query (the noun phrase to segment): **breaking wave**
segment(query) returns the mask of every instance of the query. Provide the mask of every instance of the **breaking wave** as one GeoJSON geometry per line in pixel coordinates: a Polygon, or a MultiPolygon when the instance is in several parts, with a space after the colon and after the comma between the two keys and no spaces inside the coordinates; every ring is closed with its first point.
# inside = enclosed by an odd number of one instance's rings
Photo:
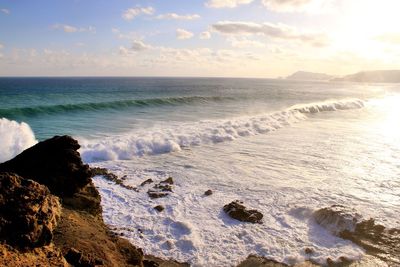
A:
{"type": "Polygon", "coordinates": [[[20,123],[3,118],[0,118],[0,162],[6,161],[12,158],[24,150],[28,148],[37,143],[35,136],[29,125],[23,122],[20,123]]]}
{"type": "Polygon", "coordinates": [[[94,111],[109,109],[119,110],[131,107],[144,107],[148,106],[179,105],[196,103],[219,102],[232,99],[228,97],[210,96],[190,96],[186,97],[178,97],[156,98],[146,99],[124,100],[105,102],[94,102],[74,104],[48,105],[4,109],[0,109],[0,117],[4,117],[13,118],[17,116],[24,116],[29,117],[47,114],[55,114],[71,112],[94,111]]]}
{"type": "Polygon", "coordinates": [[[80,141],[82,147],[81,151],[83,158],[86,162],[91,162],[113,160],[126,160],[131,159],[137,156],[161,154],[177,151],[185,148],[207,144],[219,143],[227,141],[231,141],[241,137],[258,135],[267,133],[306,119],[308,114],[322,112],[341,110],[358,109],[364,107],[364,101],[357,99],[348,99],[337,101],[329,101],[298,105],[293,106],[287,109],[268,114],[246,117],[242,117],[226,120],[204,121],[193,123],[182,124],[177,127],[171,127],[155,128],[141,132],[136,132],[122,136],[90,141],[82,139],[80,141]]]}

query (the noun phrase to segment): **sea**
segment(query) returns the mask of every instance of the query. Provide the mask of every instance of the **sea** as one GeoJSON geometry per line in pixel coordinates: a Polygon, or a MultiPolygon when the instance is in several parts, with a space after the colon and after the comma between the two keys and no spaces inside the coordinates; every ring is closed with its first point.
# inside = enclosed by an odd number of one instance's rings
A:
{"type": "Polygon", "coordinates": [[[349,241],[339,238],[315,222],[313,214],[316,210],[333,205],[343,205],[354,210],[364,218],[373,218],[382,225],[392,228],[400,226],[400,84],[371,84],[340,82],[295,81],[279,79],[211,78],[176,78],[72,77],[68,78],[0,78],[0,162],[6,161],[36,143],[56,135],[72,135],[82,145],[79,151],[84,161],[94,167],[106,168],[121,178],[125,186],[110,181],[101,176],[96,176],[93,181],[101,193],[104,220],[112,229],[143,249],[144,253],[189,263],[193,266],[233,266],[253,254],[289,264],[299,263],[308,260],[324,264],[328,257],[335,261],[342,257],[359,260],[366,254],[363,249],[349,241]],[[239,199],[246,207],[260,211],[264,215],[262,224],[245,223],[230,218],[223,210],[223,205],[239,199]],[[173,177],[172,191],[165,198],[150,199],[147,193],[154,185],[169,177],[173,177]],[[165,208],[161,213],[153,208],[160,204],[165,208]],[[152,179],[153,183],[140,186],[146,179],[152,179]],[[212,190],[212,195],[204,196],[205,190],[212,190]],[[305,253],[306,248],[312,248],[312,254],[305,253]],[[132,191],[128,186],[138,188],[132,191]]]}

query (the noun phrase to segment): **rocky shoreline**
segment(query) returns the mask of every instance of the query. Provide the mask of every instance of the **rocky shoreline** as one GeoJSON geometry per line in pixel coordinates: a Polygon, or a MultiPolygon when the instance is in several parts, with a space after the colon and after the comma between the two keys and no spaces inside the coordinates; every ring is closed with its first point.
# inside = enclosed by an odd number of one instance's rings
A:
{"type": "MultiPolygon", "coordinates": [[[[0,165],[0,266],[135,266],[189,266],[189,264],[175,261],[162,259],[149,255],[144,255],[143,251],[121,237],[104,224],[102,217],[101,198],[92,181],[93,175],[100,175],[130,190],[138,189],[124,185],[123,180],[104,169],[92,168],[83,163],[78,150],[80,146],[77,141],[68,136],[57,136],[34,145],[14,158],[0,165]]],[[[400,231],[396,229],[387,229],[371,220],[364,220],[352,211],[340,206],[334,206],[316,211],[315,216],[317,222],[329,230],[333,223],[339,231],[332,233],[362,246],[370,256],[366,257],[360,262],[350,262],[344,258],[335,262],[328,258],[326,262],[326,266],[381,266],[385,264],[392,266],[400,266],[400,231]]],[[[240,201],[235,201],[224,206],[223,210],[231,217],[240,221],[254,223],[262,223],[263,215],[256,210],[247,209],[240,201]]],[[[173,179],[169,178],[156,184],[147,193],[150,198],[166,197],[172,191],[173,179]]],[[[287,265],[251,254],[247,259],[238,265],[243,267],[254,266],[287,266],[287,265]]],[[[318,266],[311,262],[305,262],[297,266],[318,266]]],[[[163,207],[153,207],[162,213],[163,207]]],[[[208,189],[205,195],[211,195],[212,191],[208,189]]],[[[153,183],[147,179],[144,184],[153,183]]],[[[306,254],[313,254],[311,248],[306,254]]]]}

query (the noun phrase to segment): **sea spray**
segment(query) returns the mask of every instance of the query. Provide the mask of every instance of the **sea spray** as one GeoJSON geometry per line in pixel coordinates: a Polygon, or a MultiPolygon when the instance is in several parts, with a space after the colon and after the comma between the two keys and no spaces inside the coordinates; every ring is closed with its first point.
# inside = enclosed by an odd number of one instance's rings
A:
{"type": "Polygon", "coordinates": [[[29,125],[23,122],[19,123],[15,121],[9,120],[1,117],[0,122],[0,162],[3,162],[12,158],[24,150],[37,143],[35,136],[29,125]]]}
{"type": "Polygon", "coordinates": [[[168,127],[148,129],[144,132],[136,131],[122,136],[112,137],[101,140],[97,140],[89,141],[82,138],[80,140],[82,147],[81,151],[83,159],[87,162],[94,162],[112,160],[128,160],[137,156],[152,155],[174,152],[186,148],[207,144],[212,144],[225,142],[234,140],[241,137],[251,136],[268,133],[300,121],[306,119],[308,114],[329,111],[356,109],[364,107],[364,101],[357,99],[344,99],[297,105],[291,107],[287,109],[267,114],[243,117],[221,120],[210,120],[183,124],[178,128],[172,127],[168,127]]]}

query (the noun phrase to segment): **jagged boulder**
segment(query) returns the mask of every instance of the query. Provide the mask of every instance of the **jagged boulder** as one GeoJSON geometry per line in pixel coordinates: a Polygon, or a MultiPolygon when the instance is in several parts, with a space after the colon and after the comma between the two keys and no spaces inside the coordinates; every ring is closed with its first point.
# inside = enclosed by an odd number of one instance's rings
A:
{"type": "Polygon", "coordinates": [[[0,171],[5,172],[13,172],[25,178],[33,180],[45,185],[50,189],[51,193],[61,197],[70,196],[77,192],[91,181],[92,173],[88,165],[83,164],[78,150],[80,146],[76,140],[69,136],[57,136],[39,143],[23,152],[7,162],[0,164],[0,171]]]}
{"type": "Polygon", "coordinates": [[[336,235],[340,234],[342,231],[346,230],[350,231],[354,231],[355,228],[358,222],[360,222],[362,219],[361,215],[354,210],[353,210],[341,205],[333,205],[333,206],[320,209],[314,212],[314,218],[316,222],[328,230],[332,233],[336,235]]]}
{"type": "Polygon", "coordinates": [[[391,266],[396,266],[400,265],[400,229],[394,228],[388,228],[375,222],[374,218],[365,219],[353,209],[350,209],[341,205],[333,205],[333,206],[320,209],[314,212],[314,218],[316,222],[328,230],[333,234],[344,239],[349,240],[362,247],[370,254],[386,262],[391,266]]]}
{"type": "Polygon", "coordinates": [[[2,172],[0,176],[0,243],[4,241],[8,244],[22,249],[39,247],[50,244],[53,236],[53,230],[56,226],[61,213],[61,206],[57,197],[51,195],[47,187],[32,180],[25,179],[15,174],[2,172]]]}
{"type": "Polygon", "coordinates": [[[229,216],[237,220],[245,222],[256,223],[262,223],[263,214],[260,212],[256,210],[250,210],[246,208],[243,204],[243,202],[236,200],[224,206],[223,209],[229,216]]]}

